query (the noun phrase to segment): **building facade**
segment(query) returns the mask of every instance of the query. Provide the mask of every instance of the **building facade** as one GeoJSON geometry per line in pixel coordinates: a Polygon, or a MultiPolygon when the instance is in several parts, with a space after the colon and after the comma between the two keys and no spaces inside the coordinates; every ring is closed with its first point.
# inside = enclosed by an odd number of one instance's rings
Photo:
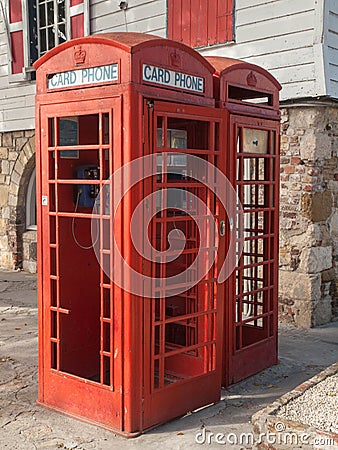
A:
{"type": "Polygon", "coordinates": [[[145,32],[181,41],[199,50],[201,54],[237,58],[259,65],[270,71],[282,85],[281,162],[280,281],[280,314],[282,319],[307,327],[321,324],[335,319],[338,314],[338,299],[337,288],[338,270],[335,263],[338,259],[338,109],[338,6],[334,0],[202,0],[184,2],[180,0],[131,0],[126,2],[98,0],[0,0],[0,266],[4,268],[23,268],[30,271],[36,271],[35,166],[34,110],[35,76],[32,63],[51,48],[68,39],[90,34],[119,31],[145,32]]]}

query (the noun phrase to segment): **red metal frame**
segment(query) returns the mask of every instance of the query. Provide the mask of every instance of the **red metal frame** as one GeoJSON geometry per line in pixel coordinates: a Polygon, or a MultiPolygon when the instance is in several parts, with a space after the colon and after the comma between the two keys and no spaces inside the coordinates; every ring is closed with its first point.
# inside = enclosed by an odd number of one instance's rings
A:
{"type": "MultiPolygon", "coordinates": [[[[41,106],[41,129],[50,131],[40,136],[41,146],[44,150],[41,154],[41,187],[48,197],[48,204],[42,211],[42,235],[43,273],[42,277],[43,293],[43,352],[39,361],[43,368],[51,367],[44,371],[43,385],[39,387],[43,392],[43,403],[56,409],[64,409],[70,414],[76,415],[83,409],[97,421],[104,421],[105,411],[113,402],[118,410],[122,408],[121,386],[122,354],[113,355],[115,348],[121,348],[121,336],[113,326],[113,317],[122,315],[122,304],[119,300],[118,288],[107,280],[102,268],[95,267],[96,258],[93,249],[79,248],[71,234],[72,226],[81,240],[83,246],[87,247],[90,240],[90,221],[92,217],[92,211],[84,208],[74,212],[73,187],[80,182],[72,175],[74,164],[95,164],[104,167],[105,153],[113,154],[112,148],[119,148],[118,137],[111,132],[121,127],[121,99],[116,97],[103,101],[83,101],[80,106],[75,103],[67,105],[67,117],[92,118],[95,113],[99,119],[98,129],[102,130],[103,113],[109,117],[110,126],[109,141],[105,145],[102,131],[96,144],[89,142],[92,138],[85,127],[81,134],[85,144],[73,146],[61,146],[59,140],[60,132],[59,128],[60,118],[65,116],[65,109],[49,105],[41,106]],[[79,152],[79,160],[61,159],[62,152],[75,151],[79,152]],[[80,387],[84,395],[79,396],[78,379],[85,379],[85,385],[80,387]],[[99,298],[100,302],[91,302],[90,298],[99,298]],[[100,388],[99,402],[95,397],[100,388]],[[90,283],[84,281],[88,278],[96,281],[90,283]],[[100,377],[94,381],[96,373],[100,377]]],[[[98,181],[81,180],[81,184],[95,184],[99,187],[110,187],[104,170],[102,170],[98,181]]],[[[112,228],[112,223],[102,204],[97,215],[101,225],[106,221],[112,228]]],[[[110,418],[110,425],[120,429],[122,422],[121,414],[110,418]]],[[[100,259],[110,257],[112,267],[112,255],[109,249],[100,245],[100,259]]],[[[107,170],[111,173],[118,157],[114,161],[110,160],[107,170]]]]}
{"type": "MultiPolygon", "coordinates": [[[[139,297],[122,290],[109,279],[98,263],[90,246],[90,220],[93,216],[91,208],[79,206],[76,197],[79,181],[75,173],[80,165],[100,166],[99,178],[81,181],[80,185],[110,188],[109,206],[103,198],[95,215],[102,228],[109,229],[109,237],[114,236],[124,258],[139,272],[153,274],[157,267],[141,258],[126,235],[133,211],[148,191],[174,185],[184,190],[195,190],[214,212],[217,221],[223,212],[215,205],[214,196],[198,183],[190,183],[183,179],[175,183],[150,179],[138,184],[126,194],[113,220],[112,213],[115,190],[108,179],[119,167],[141,156],[160,151],[156,146],[158,117],[162,118],[166,137],[167,123],[180,120],[189,124],[187,134],[194,137],[199,131],[195,121],[202,121],[209,131],[204,147],[180,150],[189,154],[203,155],[211,163],[221,163],[225,137],[221,133],[215,138],[216,130],[222,128],[224,112],[214,108],[212,68],[199,54],[181,44],[150,36],[131,33],[92,36],[69,41],[52,50],[37,62],[37,167],[39,272],[39,404],[132,437],[152,426],[219,399],[221,380],[221,352],[223,328],[223,285],[217,286],[216,279],[219,261],[195,289],[198,294],[186,293],[169,308],[164,297],[159,300],[139,297]],[[47,80],[55,73],[101,66],[118,63],[118,79],[109,83],[48,90],[47,80]],[[142,63],[197,76],[204,79],[204,92],[195,93],[176,87],[166,87],[142,81],[142,63]],[[78,129],[78,142],[64,142],[64,126],[72,126],[73,121],[78,129]],[[185,335],[172,343],[171,333],[183,325],[185,335]],[[156,329],[161,329],[160,352],[155,354],[156,329]],[[183,306],[179,321],[170,311],[183,306]],[[214,294],[208,295],[206,287],[214,294]]],[[[116,266],[111,241],[107,244],[100,235],[99,258],[110,271],[124,269],[116,266]]],[[[163,248],[171,218],[163,215],[152,222],[152,239],[156,244],[156,235],[161,236],[163,248]]],[[[177,216],[176,221],[192,236],[195,232],[188,219],[177,216]]],[[[186,266],[195,250],[192,245],[186,252],[186,266]]],[[[167,145],[165,136],[163,152],[174,152],[167,145]]]]}
{"type": "MultiPolygon", "coordinates": [[[[145,342],[151,344],[145,348],[145,397],[144,406],[145,418],[150,426],[153,421],[161,417],[161,421],[168,420],[172,414],[179,415],[190,409],[195,409],[203,397],[203,403],[218,401],[220,392],[222,324],[223,310],[222,294],[223,286],[216,283],[219,267],[224,255],[224,249],[221,245],[217,258],[218,263],[192,288],[179,295],[166,298],[164,293],[173,289],[164,282],[159,287],[153,286],[154,291],[161,290],[161,296],[145,303],[145,317],[149,317],[150,321],[145,328],[145,342]],[[160,404],[165,404],[166,408],[161,410],[160,404]],[[199,390],[203,384],[203,393],[199,390]]],[[[216,124],[222,124],[222,119],[217,110],[192,106],[185,106],[183,111],[181,105],[157,102],[145,106],[148,111],[148,129],[153,138],[144,140],[151,145],[146,151],[159,153],[166,152],[174,157],[175,152],[184,153],[189,160],[189,155],[201,156],[215,166],[217,158],[221,159],[222,142],[216,144],[216,124]],[[176,129],[188,131],[188,148],[172,149],[167,139],[169,123],[176,129]],[[189,138],[194,136],[204,124],[209,129],[208,138],[197,148],[189,138]],[[163,142],[156,145],[156,141],[159,122],[162,130],[163,142]]],[[[161,251],[166,251],[166,235],[173,229],[181,229],[188,238],[188,243],[183,252],[183,266],[190,266],[197,254],[199,247],[198,228],[190,216],[178,214],[173,208],[160,212],[154,221],[152,234],[154,249],[158,246],[161,251]]],[[[164,192],[162,201],[167,202],[165,189],[182,189],[186,192],[192,192],[204,201],[213,213],[218,222],[220,213],[215,200],[215,194],[207,189],[201,182],[194,179],[170,180],[169,174],[165,174],[159,179],[154,179],[149,189],[153,192],[164,192]]],[[[159,270],[163,279],[177,271],[182,265],[182,256],[169,264],[151,263],[147,269],[155,276],[159,270]]],[[[161,164],[167,164],[165,156],[161,164]]],[[[209,226],[205,223],[205,233],[209,226]]]]}
{"type": "Polygon", "coordinates": [[[215,68],[214,85],[215,98],[218,106],[227,112],[229,127],[227,146],[229,152],[227,161],[226,172],[236,190],[243,209],[243,220],[237,221],[238,231],[238,244],[243,246],[243,252],[233,273],[226,283],[227,308],[225,312],[224,323],[223,385],[227,386],[262,370],[277,362],[278,286],[278,242],[279,220],[279,96],[280,84],[265,70],[257,66],[233,59],[218,57],[206,57],[215,68]],[[266,146],[264,152],[246,148],[244,133],[253,134],[266,133],[266,146]],[[264,103],[251,102],[256,99],[265,99],[264,103]]]}

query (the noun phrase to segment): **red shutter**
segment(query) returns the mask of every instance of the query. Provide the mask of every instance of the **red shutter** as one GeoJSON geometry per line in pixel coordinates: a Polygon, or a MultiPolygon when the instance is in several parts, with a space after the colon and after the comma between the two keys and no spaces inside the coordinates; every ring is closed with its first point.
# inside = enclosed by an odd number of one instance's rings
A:
{"type": "Polygon", "coordinates": [[[89,0],[70,0],[70,34],[71,38],[83,37],[89,34],[89,0]]]}
{"type": "Polygon", "coordinates": [[[9,29],[10,35],[11,57],[11,73],[14,74],[22,73],[23,69],[25,65],[24,48],[24,26],[22,10],[22,0],[9,0],[9,29]]]}
{"type": "Polygon", "coordinates": [[[233,39],[233,14],[234,0],[168,0],[168,37],[194,47],[206,46],[229,41],[233,39]]]}
{"type": "Polygon", "coordinates": [[[234,12],[234,0],[227,0],[223,1],[218,1],[218,18],[217,27],[219,36],[224,36],[223,41],[231,41],[234,37],[233,32],[233,28],[234,22],[233,24],[234,12]]]}

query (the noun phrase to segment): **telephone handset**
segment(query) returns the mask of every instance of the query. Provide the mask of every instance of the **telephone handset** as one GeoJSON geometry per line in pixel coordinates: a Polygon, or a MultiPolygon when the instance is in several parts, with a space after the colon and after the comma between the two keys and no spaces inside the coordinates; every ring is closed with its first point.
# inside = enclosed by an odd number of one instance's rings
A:
{"type": "MultiPolygon", "coordinates": [[[[99,193],[100,187],[98,184],[79,184],[75,186],[75,202],[76,206],[87,207],[94,208],[95,200],[99,193]]],[[[100,176],[100,171],[98,166],[92,165],[88,165],[84,166],[80,166],[76,168],[76,179],[95,180],[99,180],[100,176]]]]}

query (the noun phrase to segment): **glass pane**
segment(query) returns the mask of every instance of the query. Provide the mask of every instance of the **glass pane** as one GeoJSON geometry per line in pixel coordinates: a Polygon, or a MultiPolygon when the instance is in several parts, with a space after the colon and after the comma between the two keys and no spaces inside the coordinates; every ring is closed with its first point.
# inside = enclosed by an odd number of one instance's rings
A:
{"type": "Polygon", "coordinates": [[[50,274],[53,275],[57,275],[56,270],[57,272],[56,261],[56,250],[55,248],[51,248],[50,251],[50,274]]]}
{"type": "Polygon", "coordinates": [[[51,336],[52,338],[56,338],[57,336],[57,313],[55,311],[51,311],[51,336]]]}
{"type": "Polygon", "coordinates": [[[163,117],[157,117],[157,141],[156,146],[160,148],[164,147],[163,137],[164,119],[163,117]]]}
{"type": "MultiPolygon", "coordinates": [[[[187,131],[185,130],[173,129],[168,129],[167,132],[167,147],[170,148],[177,148],[186,149],[187,147],[187,131]]],[[[157,131],[157,147],[160,148],[164,146],[163,137],[163,128],[160,126],[158,126],[157,131]]],[[[158,118],[158,122],[160,118],[158,118]]]]}
{"type": "Polygon", "coordinates": [[[47,5],[47,17],[48,25],[50,25],[54,24],[54,6],[53,2],[48,2],[47,5]]]}
{"type": "Polygon", "coordinates": [[[66,41],[66,33],[65,24],[62,24],[58,26],[58,42],[59,44],[66,41]]]}
{"type": "Polygon", "coordinates": [[[55,33],[53,27],[49,27],[47,30],[48,38],[48,50],[54,47],[55,45],[55,33]]]}
{"type": "Polygon", "coordinates": [[[58,22],[65,22],[65,1],[63,0],[58,0],[58,22]]]}
{"type": "Polygon", "coordinates": [[[99,194],[98,201],[97,203],[100,204],[102,201],[102,209],[101,213],[107,215],[109,215],[110,211],[110,184],[106,184],[104,185],[103,185],[99,194]]]}
{"type": "Polygon", "coordinates": [[[103,350],[106,352],[110,352],[111,337],[110,336],[110,323],[104,322],[103,325],[103,350]]]}
{"type": "Polygon", "coordinates": [[[109,386],[110,384],[110,358],[105,356],[103,358],[103,384],[109,386]]]}
{"type": "Polygon", "coordinates": [[[58,146],[69,146],[78,145],[79,141],[79,126],[78,117],[61,117],[59,120],[59,141],[58,146]]]}
{"type": "Polygon", "coordinates": [[[45,6],[44,4],[43,4],[39,6],[39,26],[42,27],[46,25],[46,21],[45,6]]]}
{"type": "Polygon", "coordinates": [[[46,34],[46,29],[42,29],[41,31],[40,29],[40,52],[41,54],[46,52],[47,51],[46,34]]]}
{"type": "Polygon", "coordinates": [[[110,126],[110,122],[109,113],[104,113],[102,116],[102,143],[105,144],[109,144],[110,126]]]}
{"type": "Polygon", "coordinates": [[[56,244],[56,218],[54,216],[50,216],[50,243],[52,244],[56,244]]]}
{"type": "Polygon", "coordinates": [[[102,221],[102,227],[100,230],[100,239],[102,233],[102,249],[105,250],[109,250],[110,248],[110,239],[111,241],[110,234],[110,220],[108,219],[102,221]]]}
{"type": "Polygon", "coordinates": [[[49,118],[48,121],[48,129],[49,133],[48,134],[49,138],[48,140],[48,144],[50,147],[55,145],[55,135],[54,122],[54,118],[49,118]]]}
{"type": "Polygon", "coordinates": [[[209,130],[210,126],[209,122],[172,118],[168,118],[167,148],[178,148],[201,149],[209,149],[209,130]]]}
{"type": "Polygon", "coordinates": [[[108,318],[112,317],[111,316],[111,310],[110,293],[110,289],[103,288],[103,317],[108,318]]]}
{"type": "Polygon", "coordinates": [[[54,342],[52,342],[51,345],[51,367],[52,369],[56,369],[57,367],[57,344],[54,342]]]}
{"type": "Polygon", "coordinates": [[[275,143],[276,142],[275,137],[276,133],[275,132],[271,132],[271,152],[272,154],[276,154],[275,143]]]}
{"type": "Polygon", "coordinates": [[[57,306],[57,284],[56,280],[52,279],[51,281],[50,279],[51,297],[51,306],[57,306]]]}
{"type": "Polygon", "coordinates": [[[216,151],[220,150],[219,139],[220,141],[220,125],[217,121],[215,124],[215,149],[216,151]]]}
{"type": "Polygon", "coordinates": [[[173,148],[187,149],[187,132],[186,130],[182,130],[168,129],[167,134],[168,147],[173,148]]]}
{"type": "Polygon", "coordinates": [[[92,145],[99,144],[99,114],[93,114],[91,115],[75,116],[63,117],[59,118],[59,140],[58,145],[61,146],[88,145],[92,145]]]}

